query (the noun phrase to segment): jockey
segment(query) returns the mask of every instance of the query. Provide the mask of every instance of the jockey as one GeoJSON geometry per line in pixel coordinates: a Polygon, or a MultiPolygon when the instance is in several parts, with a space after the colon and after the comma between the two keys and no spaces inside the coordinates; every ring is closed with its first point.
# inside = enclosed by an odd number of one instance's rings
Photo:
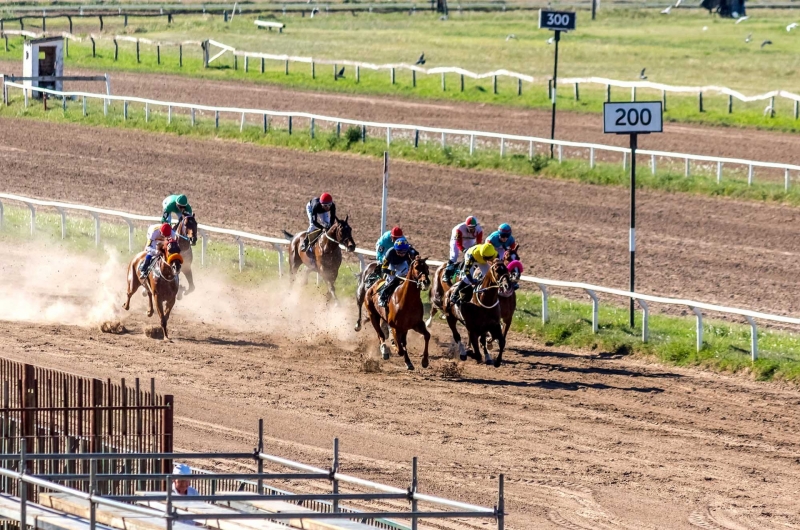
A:
{"type": "Polygon", "coordinates": [[[336,208],[332,196],[328,193],[322,193],[319,198],[315,198],[309,201],[306,206],[306,210],[309,221],[309,227],[300,248],[300,251],[307,251],[311,243],[311,234],[315,232],[319,232],[314,239],[315,241],[320,232],[328,229],[336,219],[336,208]]]}
{"type": "Polygon", "coordinates": [[[192,209],[188,202],[187,196],[182,194],[180,195],[171,195],[165,198],[162,204],[162,210],[163,210],[161,222],[164,223],[171,223],[173,214],[177,215],[177,221],[179,222],[183,219],[184,215],[192,215],[193,213],[192,209]]]}
{"type": "Polygon", "coordinates": [[[492,262],[497,258],[498,254],[494,247],[491,243],[483,243],[471,247],[465,254],[464,263],[461,272],[461,280],[452,288],[451,303],[458,303],[461,292],[465,289],[474,285],[476,281],[473,277],[474,270],[476,267],[481,271],[482,275],[486,275],[492,262]]]}
{"type": "Polygon", "coordinates": [[[400,237],[393,243],[393,247],[387,252],[382,264],[381,271],[386,281],[379,291],[379,305],[385,308],[394,291],[399,283],[397,276],[404,276],[408,274],[410,264],[412,259],[411,254],[412,248],[404,237],[400,237]]]}
{"type": "Polygon", "coordinates": [[[510,225],[504,223],[499,226],[498,230],[494,232],[487,238],[487,242],[491,243],[498,252],[498,259],[503,260],[506,251],[513,248],[515,244],[515,240],[512,234],[512,230],[510,225]]]}
{"type": "Polygon", "coordinates": [[[156,224],[150,226],[147,233],[148,244],[145,248],[147,254],[140,266],[139,271],[140,278],[144,280],[147,276],[152,259],[159,254],[161,243],[165,242],[171,237],[173,232],[170,224],[166,222],[160,225],[156,224]]]}
{"type": "Polygon", "coordinates": [[[381,264],[382,264],[386,254],[393,246],[396,240],[404,236],[402,229],[396,225],[390,231],[386,231],[378,240],[375,247],[377,256],[376,257],[376,261],[381,264]]]}
{"type": "Polygon", "coordinates": [[[470,215],[464,222],[459,224],[453,228],[450,241],[450,254],[448,264],[446,270],[446,277],[450,278],[455,270],[456,264],[461,253],[475,245],[483,243],[483,231],[476,217],[470,215]]]}

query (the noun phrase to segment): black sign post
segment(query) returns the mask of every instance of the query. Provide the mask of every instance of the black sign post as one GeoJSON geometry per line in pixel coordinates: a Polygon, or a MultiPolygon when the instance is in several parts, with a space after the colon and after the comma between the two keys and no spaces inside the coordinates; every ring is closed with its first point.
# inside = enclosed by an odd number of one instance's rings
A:
{"type": "MultiPolygon", "coordinates": [[[[547,29],[555,32],[554,39],[555,46],[554,69],[551,92],[552,102],[551,129],[551,140],[555,139],[557,76],[558,60],[558,56],[560,37],[562,31],[567,31],[574,30],[576,25],[576,14],[571,12],[564,12],[540,10],[539,15],[539,29],[547,29]]],[[[554,144],[550,144],[550,157],[553,158],[554,150],[554,144]]]]}
{"type": "MultiPolygon", "coordinates": [[[[604,132],[615,134],[630,134],[631,159],[630,182],[630,229],[629,233],[630,273],[629,292],[635,292],[635,267],[636,171],[636,151],[638,147],[638,134],[659,133],[663,131],[663,116],[662,101],[652,102],[604,103],[604,132]]],[[[629,300],[629,317],[631,329],[635,323],[634,297],[629,300]]]]}

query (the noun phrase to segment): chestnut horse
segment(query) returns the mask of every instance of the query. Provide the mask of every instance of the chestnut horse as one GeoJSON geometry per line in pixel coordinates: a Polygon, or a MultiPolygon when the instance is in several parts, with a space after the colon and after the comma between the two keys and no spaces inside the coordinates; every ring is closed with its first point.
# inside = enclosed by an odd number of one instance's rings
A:
{"type": "MultiPolygon", "coordinates": [[[[356,332],[360,331],[362,326],[363,311],[364,302],[368,289],[367,280],[370,276],[379,272],[381,264],[377,262],[372,262],[367,264],[363,271],[355,275],[357,283],[356,296],[356,301],[358,312],[357,322],[354,328],[356,332]]],[[[384,332],[385,334],[388,330],[386,328],[384,332]]]]}
{"type": "Polygon", "coordinates": [[[146,250],[134,256],[128,267],[127,290],[127,299],[123,306],[124,310],[129,310],[131,298],[141,285],[143,286],[148,297],[149,305],[148,318],[154,314],[154,299],[165,341],[169,341],[167,323],[179,291],[179,275],[183,261],[178,244],[173,240],[165,245],[159,245],[159,254],[154,258],[145,280],[139,278],[139,266],[146,256],[146,250]]]}
{"type": "Polygon", "coordinates": [[[478,287],[473,290],[471,299],[458,305],[451,302],[449,292],[445,294],[444,303],[444,312],[455,342],[459,349],[459,354],[462,361],[466,360],[468,354],[477,361],[481,362],[479,343],[483,348],[485,363],[499,367],[502,361],[502,356],[505,346],[505,340],[500,323],[500,298],[506,294],[511,288],[508,270],[503,262],[494,261],[478,287]],[[497,357],[493,361],[487,349],[486,342],[488,333],[495,338],[499,345],[499,351],[497,357]],[[468,353],[461,341],[461,337],[456,326],[459,321],[467,328],[471,349],[468,353]]]}
{"type": "Polygon", "coordinates": [[[409,359],[407,347],[407,334],[412,329],[423,336],[425,341],[424,351],[422,357],[422,367],[427,368],[429,364],[429,347],[430,335],[423,319],[424,315],[424,309],[420,294],[430,288],[430,274],[426,259],[417,256],[411,263],[406,277],[397,277],[402,283],[396,289],[389,300],[385,308],[378,305],[380,282],[376,282],[367,292],[364,302],[364,306],[380,341],[380,350],[385,360],[389,358],[390,349],[386,342],[387,338],[382,329],[382,322],[388,323],[398,349],[398,354],[404,357],[405,366],[409,370],[414,370],[414,366],[409,359]]]}
{"type": "Polygon", "coordinates": [[[300,246],[306,235],[305,230],[293,236],[284,231],[287,237],[291,238],[290,249],[290,277],[293,282],[294,277],[301,265],[306,265],[304,283],[307,283],[309,274],[312,270],[317,271],[328,285],[328,291],[327,296],[328,300],[332,299],[338,304],[335,289],[335,284],[342,261],[342,254],[339,244],[343,245],[349,253],[356,250],[356,244],[352,236],[352,230],[348,222],[349,215],[344,220],[336,219],[327,231],[323,231],[310,248],[314,257],[310,257],[307,251],[300,251],[300,246]]]}
{"type": "MultiPolygon", "coordinates": [[[[433,318],[439,311],[444,313],[444,299],[448,290],[452,287],[452,282],[445,278],[445,273],[447,265],[446,263],[438,268],[434,274],[430,295],[430,302],[431,308],[429,317],[425,323],[429,328],[432,323],[433,318]]],[[[462,266],[460,262],[456,270],[462,266]]]]}
{"type": "Polygon", "coordinates": [[[195,290],[191,265],[192,265],[193,255],[192,247],[197,243],[198,235],[198,225],[194,214],[188,214],[173,228],[178,237],[178,241],[180,248],[180,253],[183,258],[183,264],[181,270],[189,284],[188,290],[184,287],[178,295],[179,300],[183,295],[187,295],[195,290]]]}

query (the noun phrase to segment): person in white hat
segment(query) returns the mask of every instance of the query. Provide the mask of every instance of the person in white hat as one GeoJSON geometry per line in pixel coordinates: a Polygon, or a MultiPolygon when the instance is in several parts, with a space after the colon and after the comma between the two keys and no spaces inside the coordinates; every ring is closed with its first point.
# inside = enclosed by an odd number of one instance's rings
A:
{"type": "MultiPolygon", "coordinates": [[[[190,486],[190,482],[188,478],[179,478],[175,477],[173,481],[172,486],[172,493],[181,496],[195,496],[200,494],[194,487],[190,486]]],[[[184,475],[188,476],[191,475],[191,468],[185,464],[175,463],[173,470],[173,475],[184,475]]]]}

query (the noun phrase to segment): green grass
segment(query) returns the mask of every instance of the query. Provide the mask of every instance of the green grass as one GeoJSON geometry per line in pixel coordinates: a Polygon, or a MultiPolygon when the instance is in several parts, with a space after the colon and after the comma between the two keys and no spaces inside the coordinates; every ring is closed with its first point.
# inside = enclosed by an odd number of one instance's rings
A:
{"type": "MultiPolygon", "coordinates": [[[[141,64],[136,62],[133,43],[120,43],[120,61],[113,61],[113,45],[108,40],[97,41],[98,57],[91,57],[91,43],[71,43],[67,65],[110,71],[118,70],[171,73],[207,78],[284,84],[295,88],[356,93],[383,94],[545,108],[549,106],[545,78],[552,74],[553,47],[545,43],[551,33],[536,29],[536,12],[458,14],[455,10],[446,23],[429,13],[318,16],[314,18],[294,16],[277,17],[288,25],[283,34],[256,29],[251,15],[238,16],[228,25],[218,16],[177,16],[171,27],[159,19],[132,19],[128,29],[113,17],[106,21],[106,35],[127,33],[164,42],[212,38],[247,51],[366,61],[377,63],[412,62],[425,50],[428,66],[458,66],[480,72],[503,68],[534,75],[539,81],[532,85],[524,82],[522,97],[516,96],[516,80],[500,78],[498,95],[492,93],[491,79],[465,81],[465,91],[460,93],[458,75],[448,75],[446,92],[442,92],[440,76],[417,75],[417,88],[411,86],[411,72],[398,71],[396,85],[390,85],[390,72],[362,70],[359,84],[352,67],[347,67],[345,79],[333,81],[332,66],[318,64],[314,80],[308,64],[292,63],[287,77],[282,62],[267,61],[265,74],[260,74],[260,63],[251,64],[250,72],[245,74],[241,57],[236,71],[230,54],[207,70],[202,68],[199,46],[184,49],[184,67],[178,69],[177,48],[162,47],[162,65],[157,65],[154,46],[142,45],[141,64]],[[512,32],[518,39],[504,40],[512,32]]],[[[784,30],[796,17],[791,10],[757,10],[743,23],[712,17],[699,10],[674,10],[670,16],[659,15],[657,9],[602,10],[596,22],[591,22],[585,12],[579,13],[578,30],[562,37],[559,77],[595,76],[634,81],[645,66],[650,81],[686,86],[719,85],[754,94],[776,89],[800,92],[800,54],[796,54],[800,32],[784,30]],[[753,32],[753,42],[745,44],[744,37],[753,32]],[[768,39],[774,43],[761,49],[760,43],[768,39]]],[[[668,95],[666,120],[794,131],[800,130],[800,121],[794,120],[792,102],[777,98],[775,119],[762,115],[767,102],[743,103],[734,100],[734,113],[727,114],[727,96],[707,94],[704,113],[699,112],[696,96],[668,95]]],[[[559,108],[600,113],[605,87],[581,85],[579,102],[574,100],[572,87],[559,86],[559,108]]],[[[20,60],[22,40],[11,38],[9,53],[0,48],[0,59],[20,60]]],[[[660,92],[639,89],[637,99],[660,99],[660,92]]],[[[613,89],[612,99],[628,101],[631,92],[626,89],[613,89]]],[[[66,23],[55,20],[48,24],[48,31],[67,30],[66,23]]],[[[98,31],[88,25],[83,31],[98,31]]]]}
{"type": "MultiPolygon", "coordinates": [[[[641,342],[639,315],[635,331],[629,327],[627,310],[603,300],[599,313],[599,332],[593,335],[591,325],[591,304],[550,297],[550,321],[546,325],[541,322],[541,296],[526,290],[518,291],[518,305],[512,330],[543,340],[546,346],[566,346],[611,355],[639,355],[657,359],[666,364],[699,367],[735,373],[747,373],[759,380],[800,380],[800,336],[788,332],[759,329],[760,358],[754,363],[749,358],[749,326],[704,319],[704,346],[699,353],[695,347],[694,319],[676,316],[650,315],[650,339],[648,343],[641,342]]],[[[61,239],[60,217],[42,208],[37,210],[35,240],[73,252],[87,254],[99,260],[107,258],[109,248],[124,263],[134,255],[128,251],[128,230],[126,225],[110,221],[101,222],[101,247],[95,247],[94,220],[74,214],[67,217],[66,239],[61,239]]],[[[230,241],[213,239],[208,244],[205,266],[200,265],[200,247],[195,248],[195,268],[224,274],[238,284],[252,285],[278,280],[277,253],[254,244],[245,246],[245,269],[239,273],[238,247],[230,241]]],[[[6,200],[0,242],[19,244],[30,240],[30,213],[6,200]]],[[[337,283],[337,291],[343,300],[351,298],[356,290],[352,272],[358,266],[353,263],[344,266],[337,283]]],[[[135,228],[134,243],[145,239],[144,226],[135,228]]]]}
{"type": "MultiPolygon", "coordinates": [[[[368,134],[367,142],[360,141],[358,128],[342,129],[341,136],[337,136],[331,125],[317,124],[314,139],[310,136],[307,120],[293,120],[293,134],[288,133],[286,120],[272,120],[268,134],[263,134],[261,121],[248,121],[240,133],[240,122],[229,115],[221,115],[219,128],[215,128],[213,114],[197,114],[196,126],[192,127],[188,113],[175,111],[170,124],[165,109],[150,109],[149,120],[145,120],[144,105],[129,103],[128,120],[124,119],[122,102],[112,102],[109,106],[108,116],[104,116],[102,101],[87,99],[87,116],[83,116],[81,101],[68,101],[66,112],[61,109],[61,100],[49,100],[49,108],[46,112],[40,100],[31,100],[29,107],[25,109],[20,91],[13,89],[10,93],[11,106],[0,108],[0,117],[18,117],[64,123],[77,123],[107,127],[127,128],[203,138],[216,137],[268,146],[284,147],[310,152],[330,151],[351,153],[380,158],[386,149],[385,136],[368,134]]],[[[422,141],[416,149],[410,137],[402,137],[395,133],[389,152],[395,158],[465,169],[492,170],[525,176],[541,176],[571,180],[594,185],[629,186],[629,173],[623,170],[621,162],[598,162],[594,168],[590,168],[587,153],[565,151],[564,161],[550,160],[544,146],[538,146],[539,152],[530,160],[528,156],[528,144],[507,143],[505,156],[500,156],[499,147],[478,144],[473,155],[469,154],[468,139],[451,136],[443,149],[438,138],[422,141]]],[[[716,165],[693,165],[690,177],[685,177],[683,161],[658,160],[655,175],[649,168],[649,156],[639,161],[636,187],[678,192],[800,205],[800,187],[794,186],[785,192],[783,185],[783,172],[760,169],[756,172],[753,185],[747,185],[747,168],[725,167],[721,184],[716,183],[716,165]]]]}

